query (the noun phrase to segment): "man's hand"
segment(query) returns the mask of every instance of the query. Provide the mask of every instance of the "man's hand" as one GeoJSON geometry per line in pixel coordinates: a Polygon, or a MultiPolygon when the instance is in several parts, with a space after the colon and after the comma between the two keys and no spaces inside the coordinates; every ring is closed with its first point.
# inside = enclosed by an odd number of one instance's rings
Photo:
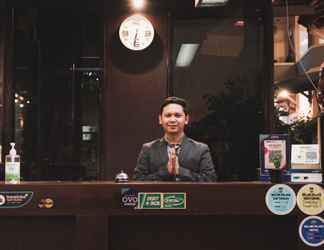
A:
{"type": "Polygon", "coordinates": [[[175,148],[173,148],[172,147],[170,156],[167,166],[169,174],[174,175],[176,174],[176,169],[177,157],[175,148]]]}

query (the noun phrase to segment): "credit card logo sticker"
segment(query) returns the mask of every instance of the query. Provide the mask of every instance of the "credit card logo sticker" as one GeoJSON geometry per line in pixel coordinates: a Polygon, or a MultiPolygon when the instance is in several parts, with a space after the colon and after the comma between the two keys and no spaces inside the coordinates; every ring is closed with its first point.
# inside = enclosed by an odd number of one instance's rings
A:
{"type": "Polygon", "coordinates": [[[38,205],[39,208],[46,208],[48,209],[54,207],[54,200],[50,198],[44,198],[42,199],[41,199],[38,205]]]}

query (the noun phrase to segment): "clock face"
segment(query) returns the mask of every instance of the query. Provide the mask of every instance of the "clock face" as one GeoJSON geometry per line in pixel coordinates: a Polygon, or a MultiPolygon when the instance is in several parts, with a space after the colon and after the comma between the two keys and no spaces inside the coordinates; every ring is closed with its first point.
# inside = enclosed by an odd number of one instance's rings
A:
{"type": "Polygon", "coordinates": [[[141,15],[135,14],[125,19],[122,23],[119,29],[119,36],[121,41],[124,46],[131,50],[142,50],[148,47],[152,43],[154,36],[154,29],[151,23],[148,19],[141,15]]]}

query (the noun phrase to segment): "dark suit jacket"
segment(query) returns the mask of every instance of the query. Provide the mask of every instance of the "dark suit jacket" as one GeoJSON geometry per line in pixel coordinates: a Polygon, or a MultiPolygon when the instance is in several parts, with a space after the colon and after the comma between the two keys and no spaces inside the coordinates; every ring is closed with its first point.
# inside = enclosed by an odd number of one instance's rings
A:
{"type": "MultiPolygon", "coordinates": [[[[181,149],[179,155],[179,176],[176,178],[182,181],[189,181],[202,182],[215,181],[217,176],[216,175],[215,170],[210,153],[209,148],[206,144],[195,141],[187,137],[184,137],[181,144],[181,149]]],[[[171,181],[175,179],[175,177],[169,174],[167,170],[168,157],[167,148],[167,142],[162,138],[144,144],[139,155],[134,173],[134,180],[152,180],[171,181]]]]}

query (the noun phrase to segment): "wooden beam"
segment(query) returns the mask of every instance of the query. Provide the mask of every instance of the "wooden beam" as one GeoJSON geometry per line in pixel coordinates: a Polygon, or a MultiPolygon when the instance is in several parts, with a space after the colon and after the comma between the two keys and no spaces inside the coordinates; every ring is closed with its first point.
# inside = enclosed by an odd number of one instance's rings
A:
{"type": "MultiPolygon", "coordinates": [[[[313,7],[305,5],[290,5],[292,6],[288,6],[288,15],[291,16],[298,16],[307,15],[311,15],[315,14],[315,11],[313,7]]],[[[273,8],[273,16],[276,17],[286,16],[287,11],[285,6],[276,6],[274,7],[273,8]]]]}

